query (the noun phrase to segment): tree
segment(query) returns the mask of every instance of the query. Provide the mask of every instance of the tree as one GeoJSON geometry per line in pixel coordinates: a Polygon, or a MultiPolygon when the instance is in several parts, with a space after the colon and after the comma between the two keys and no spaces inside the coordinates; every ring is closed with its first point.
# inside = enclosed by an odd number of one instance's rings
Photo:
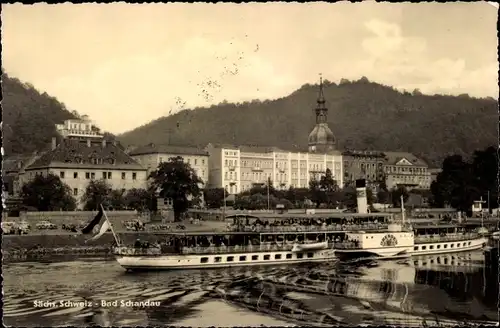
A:
{"type": "Polygon", "coordinates": [[[325,174],[320,178],[319,185],[322,190],[329,192],[337,191],[338,190],[338,186],[337,181],[333,179],[333,175],[330,169],[328,168],[327,167],[325,174]]]}
{"type": "Polygon", "coordinates": [[[142,212],[148,210],[152,210],[150,206],[153,200],[154,196],[152,192],[145,189],[139,188],[135,188],[128,190],[124,197],[124,200],[127,207],[137,210],[138,212],[142,212]]]}
{"type": "Polygon", "coordinates": [[[106,181],[101,179],[102,180],[91,180],[88,184],[85,191],[84,195],[82,197],[82,201],[84,204],[84,210],[90,211],[97,210],[100,204],[106,207],[111,205],[111,196],[112,190],[110,185],[106,181]]]}
{"type": "Polygon", "coordinates": [[[160,197],[172,199],[175,221],[181,221],[181,214],[187,210],[189,205],[189,198],[195,198],[201,196],[201,191],[200,187],[203,183],[189,164],[183,162],[183,158],[179,156],[170,158],[168,162],[161,163],[155,171],[151,172],[149,178],[154,189],[159,190],[160,197]]]}
{"type": "Polygon", "coordinates": [[[347,208],[349,209],[353,209],[357,207],[357,193],[355,187],[351,186],[348,186],[342,189],[342,191],[343,196],[342,201],[343,205],[347,208]]]}
{"type": "Polygon", "coordinates": [[[377,202],[383,204],[388,204],[389,202],[390,196],[390,192],[386,190],[382,190],[382,188],[377,194],[377,202]]]}
{"type": "Polygon", "coordinates": [[[76,209],[76,200],[71,195],[71,190],[68,185],[64,184],[59,177],[53,174],[49,174],[45,176],[41,175],[34,176],[35,178],[22,186],[21,194],[23,201],[23,205],[36,208],[40,211],[56,211],[60,210],[69,211],[76,209]]]}
{"type": "Polygon", "coordinates": [[[229,194],[223,190],[225,189],[223,188],[206,188],[203,192],[206,205],[209,208],[219,208],[223,206],[224,205],[224,201],[225,195],[229,194]]]}
{"type": "Polygon", "coordinates": [[[409,199],[409,194],[407,190],[404,186],[400,186],[391,190],[391,200],[394,207],[400,207],[401,205],[401,196],[403,196],[403,202],[405,202],[409,199]]]}
{"type": "Polygon", "coordinates": [[[319,208],[322,203],[324,203],[328,202],[327,196],[324,190],[322,190],[321,186],[319,181],[315,179],[311,179],[309,182],[309,186],[310,200],[315,203],[315,208],[319,208]]]}
{"type": "Polygon", "coordinates": [[[498,182],[497,176],[498,166],[496,149],[493,147],[489,147],[484,150],[474,152],[471,162],[467,162],[459,155],[453,155],[448,157],[443,161],[442,170],[437,176],[435,181],[431,184],[432,200],[434,206],[442,207],[449,205],[461,211],[470,212],[473,202],[483,197],[486,201],[489,194],[489,199],[490,207],[496,207],[498,196],[497,188],[498,182]]]}
{"type": "Polygon", "coordinates": [[[302,206],[304,202],[307,198],[310,198],[310,193],[308,188],[295,188],[291,187],[284,193],[283,197],[297,207],[302,207],[302,206]]]}
{"type": "Polygon", "coordinates": [[[127,208],[127,205],[124,196],[124,191],[120,190],[112,190],[109,194],[109,200],[108,205],[114,210],[123,210],[127,208]]]}

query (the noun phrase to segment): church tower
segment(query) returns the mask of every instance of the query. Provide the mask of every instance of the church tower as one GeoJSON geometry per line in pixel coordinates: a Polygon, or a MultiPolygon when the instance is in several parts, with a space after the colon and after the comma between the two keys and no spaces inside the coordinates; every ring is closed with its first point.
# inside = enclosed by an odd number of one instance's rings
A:
{"type": "Polygon", "coordinates": [[[331,151],[335,149],[335,138],[332,132],[328,126],[327,119],[328,110],[325,105],[326,102],[324,97],[323,88],[322,78],[320,76],[320,81],[319,92],[317,102],[317,106],[315,110],[316,120],[316,124],[312,131],[309,135],[308,142],[309,152],[321,153],[325,153],[331,151]]]}

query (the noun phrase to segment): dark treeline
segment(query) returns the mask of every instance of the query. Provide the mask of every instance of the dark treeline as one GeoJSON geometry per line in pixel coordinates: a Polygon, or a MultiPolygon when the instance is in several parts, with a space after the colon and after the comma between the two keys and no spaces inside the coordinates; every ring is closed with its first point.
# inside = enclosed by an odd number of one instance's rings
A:
{"type": "Polygon", "coordinates": [[[464,159],[461,155],[453,155],[446,158],[442,164],[442,172],[438,174],[436,179],[431,186],[433,205],[440,207],[447,205],[462,211],[470,212],[473,202],[482,199],[485,201],[484,208],[489,204],[490,208],[497,208],[498,204],[498,169],[499,169],[497,148],[492,146],[482,150],[474,151],[472,158],[468,160],[464,159]]]}

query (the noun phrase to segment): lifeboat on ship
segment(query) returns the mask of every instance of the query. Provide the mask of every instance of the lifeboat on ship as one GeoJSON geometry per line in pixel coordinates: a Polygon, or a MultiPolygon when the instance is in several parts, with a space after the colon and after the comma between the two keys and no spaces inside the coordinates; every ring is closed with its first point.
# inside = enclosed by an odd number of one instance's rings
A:
{"type": "Polygon", "coordinates": [[[327,249],[328,247],[328,242],[324,241],[326,242],[311,243],[309,244],[294,244],[293,249],[292,247],[292,252],[301,252],[305,251],[316,250],[327,249]]]}

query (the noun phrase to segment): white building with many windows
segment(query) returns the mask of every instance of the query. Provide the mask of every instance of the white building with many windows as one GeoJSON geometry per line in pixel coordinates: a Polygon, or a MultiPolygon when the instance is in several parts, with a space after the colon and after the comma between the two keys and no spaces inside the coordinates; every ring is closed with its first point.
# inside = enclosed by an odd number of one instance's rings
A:
{"type": "Polygon", "coordinates": [[[334,179],[340,187],[343,183],[342,158],[340,152],[332,151],[324,154],[303,152],[293,152],[271,147],[223,145],[219,144],[209,144],[206,149],[209,154],[209,187],[225,187],[229,194],[236,194],[250,189],[256,185],[265,185],[269,178],[276,189],[284,190],[290,188],[308,188],[310,180],[318,179],[326,173],[326,169],[330,169],[334,179]]]}
{"type": "Polygon", "coordinates": [[[156,170],[160,163],[167,162],[170,158],[179,156],[183,158],[184,162],[189,164],[193,168],[197,175],[204,183],[206,185],[208,181],[209,169],[209,158],[207,151],[195,147],[191,147],[167,145],[158,145],[151,143],[150,144],[136,148],[130,151],[129,155],[148,170],[148,174],[152,171],[156,170]]]}

